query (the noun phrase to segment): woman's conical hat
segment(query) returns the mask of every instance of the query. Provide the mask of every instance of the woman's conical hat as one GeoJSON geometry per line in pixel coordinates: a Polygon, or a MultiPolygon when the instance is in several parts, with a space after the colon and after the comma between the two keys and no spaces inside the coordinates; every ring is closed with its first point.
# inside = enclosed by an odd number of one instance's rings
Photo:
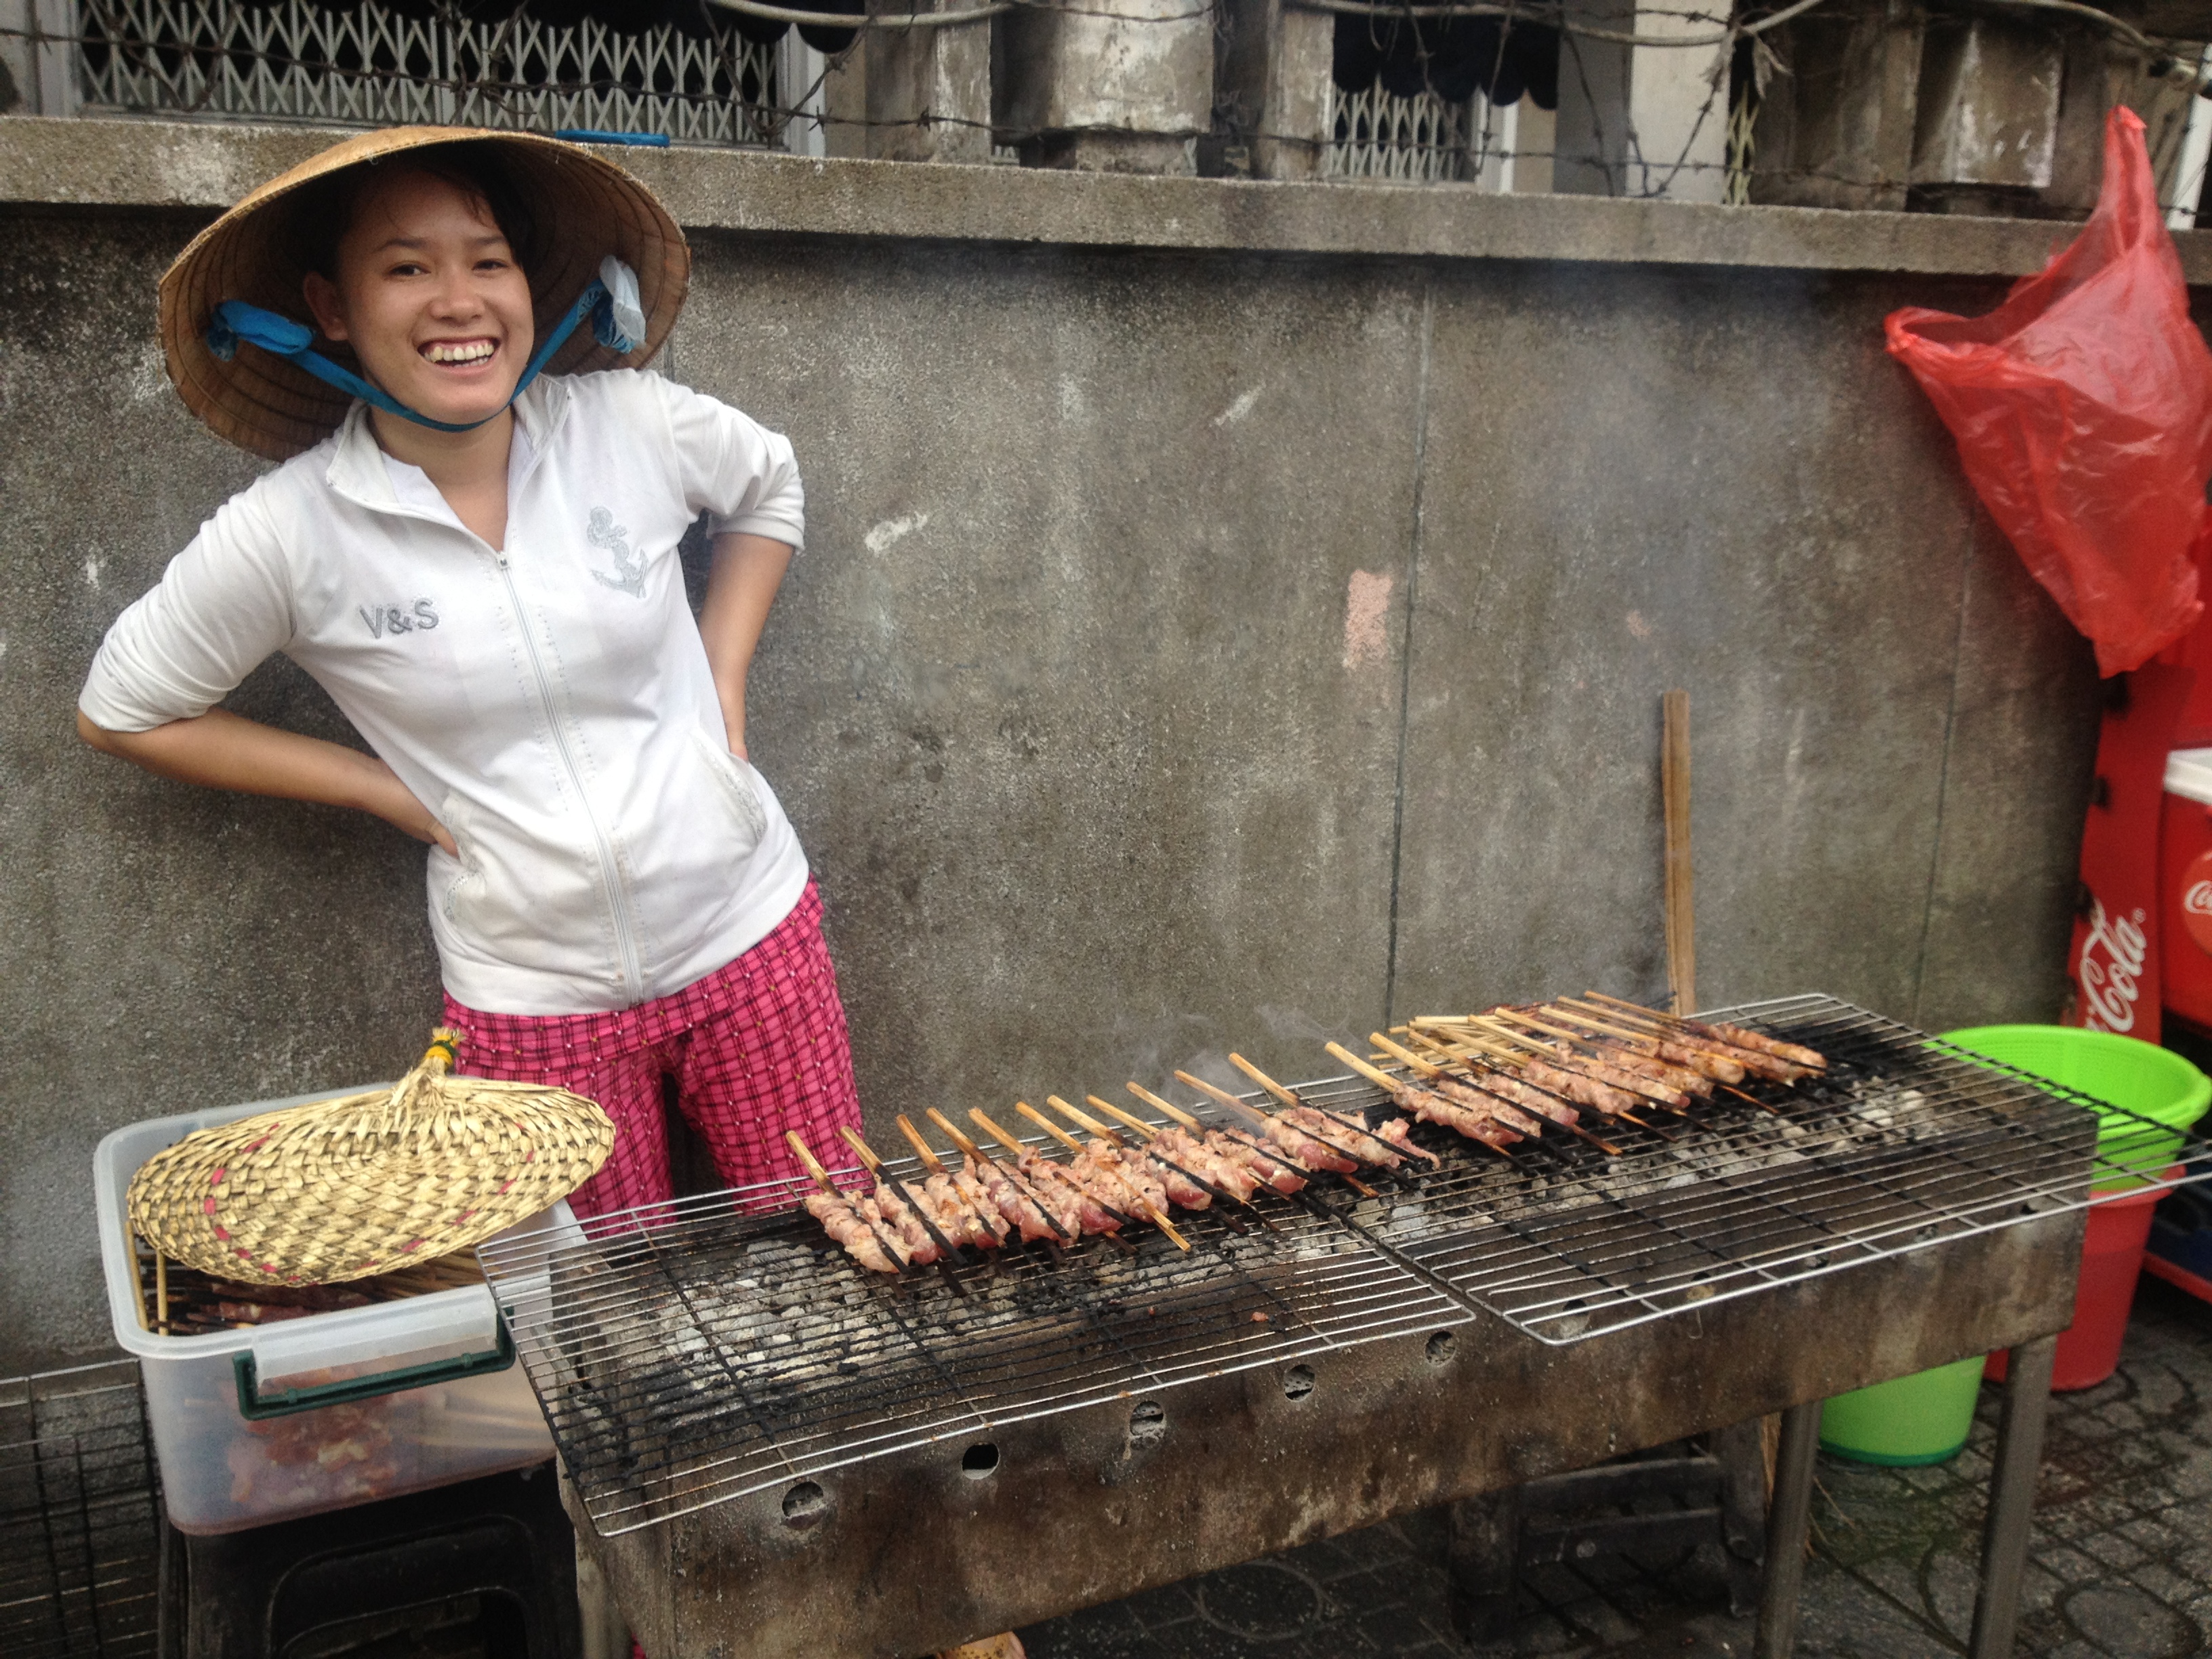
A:
{"type": "Polygon", "coordinates": [[[540,1085],[447,1075],[456,1040],[441,1030],[422,1063],[395,1087],[281,1109],[197,1132],[153,1157],[133,1176],[125,1200],[133,1228],[163,1255],[222,1279],[248,1283],[333,1284],[392,1271],[472,1246],[563,1198],[597,1171],[613,1146],[615,1127],[597,1104],[567,1091],[540,1085]]]}
{"type": "Polygon", "coordinates": [[[288,360],[246,346],[227,362],[210,349],[204,336],[217,304],[238,299],[305,322],[304,263],[289,223],[295,191],[349,167],[372,166],[433,147],[462,145],[495,149],[531,209],[543,246],[528,276],[541,339],[612,253],[636,271],[647,326],[645,344],[627,356],[598,343],[588,328],[579,330],[547,367],[559,374],[643,364],[659,349],[682,307],[689,287],[690,252],[680,230],[652,192],[625,171],[579,145],[532,134],[418,125],[380,130],[343,141],[255,189],[191,241],[160,280],[159,323],[169,376],[188,407],[219,435],[255,453],[282,460],[314,446],[342,422],[352,399],[288,360]]]}

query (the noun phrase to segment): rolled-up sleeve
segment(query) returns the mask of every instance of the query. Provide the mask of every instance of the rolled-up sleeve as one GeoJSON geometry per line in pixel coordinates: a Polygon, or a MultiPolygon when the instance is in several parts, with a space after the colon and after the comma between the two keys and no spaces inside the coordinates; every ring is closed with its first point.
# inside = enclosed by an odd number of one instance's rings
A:
{"type": "Polygon", "coordinates": [[[95,725],[111,731],[138,732],[204,714],[237,686],[262,660],[289,645],[295,632],[290,583],[281,549],[255,489],[228,502],[167,568],[161,581],[122,612],[112,625],[92,665],[77,707],[95,725]]]}
{"type": "Polygon", "coordinates": [[[691,510],[709,514],[709,533],[750,532],[800,547],[804,540],[804,494],[790,441],[719,400],[650,374],[647,375],[665,410],[674,440],[684,498],[691,510]]]}

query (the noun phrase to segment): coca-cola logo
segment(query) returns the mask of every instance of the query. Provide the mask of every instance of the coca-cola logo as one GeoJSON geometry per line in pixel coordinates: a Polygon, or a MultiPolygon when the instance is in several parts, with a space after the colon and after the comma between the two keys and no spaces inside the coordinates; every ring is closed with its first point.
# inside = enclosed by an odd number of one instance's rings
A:
{"type": "Polygon", "coordinates": [[[2203,880],[2190,885],[2184,896],[2184,908],[2188,913],[2197,915],[2212,916],[2212,880],[2203,880]]]}
{"type": "Polygon", "coordinates": [[[2131,919],[2112,920],[2100,901],[2093,898],[2088,928],[2075,969],[2085,1008],[2084,1027],[2125,1034],[2135,1025],[2141,978],[2148,958],[2148,938],[2142,925],[2148,918],[2143,909],[2134,910],[2131,919]]]}

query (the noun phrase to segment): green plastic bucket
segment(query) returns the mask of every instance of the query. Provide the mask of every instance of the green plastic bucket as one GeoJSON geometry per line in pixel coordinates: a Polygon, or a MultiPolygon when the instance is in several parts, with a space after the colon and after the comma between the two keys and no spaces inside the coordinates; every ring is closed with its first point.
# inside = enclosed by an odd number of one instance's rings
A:
{"type": "Polygon", "coordinates": [[[2155,1176],[2178,1159],[2184,1133],[2212,1104],[2212,1079],[2179,1054],[2134,1038],[2111,1033],[2053,1025],[2021,1024],[1966,1028],[1942,1034],[1941,1040],[2045,1079],[2136,1115],[2102,1111],[2096,1156],[2105,1166],[2092,1190],[2106,1193],[2137,1186],[2141,1176],[2155,1176]]]}
{"type": "Polygon", "coordinates": [[[1842,1395],[1824,1402],[1819,1439],[1822,1449],[1858,1462],[1889,1466],[1919,1466],[1944,1462],[1962,1449],[1971,1428],[1984,1364],[1979,1355],[1842,1395]]]}

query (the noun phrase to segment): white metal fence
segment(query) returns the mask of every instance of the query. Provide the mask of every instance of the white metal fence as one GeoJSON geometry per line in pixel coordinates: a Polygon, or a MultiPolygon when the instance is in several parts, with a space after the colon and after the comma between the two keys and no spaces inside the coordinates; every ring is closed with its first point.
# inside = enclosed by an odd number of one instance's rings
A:
{"type": "Polygon", "coordinates": [[[749,42],[725,22],[702,39],[663,26],[625,34],[590,18],[558,27],[520,13],[504,19],[470,19],[456,4],[424,17],[403,15],[370,0],[343,11],[305,0],[76,0],[77,89],[85,112],[119,112],[362,125],[423,122],[550,131],[567,128],[665,133],[675,143],[719,145],[775,144],[782,136],[778,47],[749,42]]]}
{"type": "Polygon", "coordinates": [[[1346,93],[1331,82],[1329,88],[1329,128],[1332,137],[1324,157],[1323,173],[1328,178],[1384,179],[1421,184],[1455,181],[1473,176],[1470,142],[1474,103],[1450,103],[1431,92],[1401,97],[1388,93],[1379,80],[1363,93],[1346,93]]]}

